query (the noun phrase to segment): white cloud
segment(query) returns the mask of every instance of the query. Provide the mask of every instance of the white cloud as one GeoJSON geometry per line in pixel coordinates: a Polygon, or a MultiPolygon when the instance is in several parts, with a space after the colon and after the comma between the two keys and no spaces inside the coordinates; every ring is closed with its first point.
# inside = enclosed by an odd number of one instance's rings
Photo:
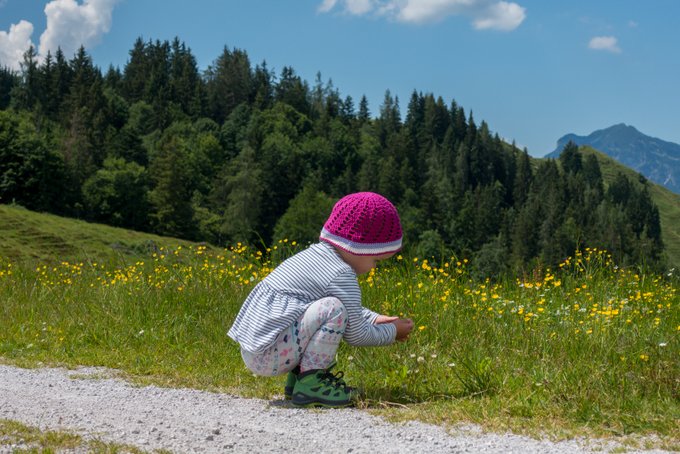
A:
{"type": "Polygon", "coordinates": [[[12,24],[8,32],[0,31],[0,66],[7,67],[16,70],[20,70],[20,64],[23,60],[23,55],[29,48],[33,44],[31,40],[31,36],[33,32],[33,24],[22,19],[18,24],[12,24]]]}
{"type": "Polygon", "coordinates": [[[493,29],[507,31],[514,30],[523,22],[526,16],[526,9],[516,3],[512,2],[493,0],[339,0],[324,0],[319,8],[319,12],[328,12],[340,2],[345,12],[355,15],[363,15],[371,13],[376,16],[385,17],[402,22],[420,24],[439,21],[449,16],[458,15],[472,18],[473,27],[479,30],[493,29]]]}
{"type": "Polygon", "coordinates": [[[503,31],[510,31],[515,29],[522,23],[526,16],[524,8],[515,3],[501,1],[491,5],[486,9],[482,15],[474,20],[474,26],[478,29],[495,29],[503,31]]]}
{"type": "MultiPolygon", "coordinates": [[[[44,58],[49,50],[54,53],[60,47],[68,59],[82,46],[88,48],[98,44],[102,36],[111,29],[113,7],[121,0],[85,0],[81,2],[74,0],[52,0],[46,4],[44,11],[47,19],[47,27],[40,37],[40,42],[37,50],[39,58],[44,58]]],[[[18,24],[11,25],[9,32],[0,31],[0,64],[15,69],[19,69],[19,64],[23,59],[23,53],[32,45],[31,36],[33,32],[33,24],[22,19],[18,24]]],[[[5,0],[0,0],[0,7],[4,5],[5,0]]]]}
{"type": "Polygon", "coordinates": [[[639,24],[635,21],[633,20],[629,20],[628,25],[631,28],[637,28],[639,24]]]}
{"type": "Polygon", "coordinates": [[[73,0],[53,0],[45,6],[45,14],[47,18],[47,27],[40,37],[39,54],[45,56],[48,50],[54,53],[59,46],[67,57],[75,53],[80,46],[89,47],[98,44],[102,35],[110,30],[112,19],[112,12],[115,5],[119,0],[84,0],[83,5],[73,0]]]}
{"type": "Polygon", "coordinates": [[[460,14],[466,9],[478,2],[467,0],[408,0],[404,2],[392,2],[396,8],[396,16],[398,20],[405,22],[423,23],[436,21],[442,19],[446,16],[460,14]]]}
{"type": "Polygon", "coordinates": [[[622,51],[618,45],[617,38],[612,36],[598,36],[591,39],[588,46],[590,49],[606,51],[614,53],[621,53],[622,51]]]}
{"type": "Polygon", "coordinates": [[[355,15],[362,15],[372,10],[373,8],[372,0],[346,0],[346,7],[349,12],[355,15]]]}

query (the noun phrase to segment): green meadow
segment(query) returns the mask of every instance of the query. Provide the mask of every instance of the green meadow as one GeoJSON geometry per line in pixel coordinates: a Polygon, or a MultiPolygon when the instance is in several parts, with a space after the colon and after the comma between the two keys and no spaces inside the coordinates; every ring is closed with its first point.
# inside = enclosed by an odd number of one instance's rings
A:
{"type": "MultiPolygon", "coordinates": [[[[680,367],[679,358],[680,316],[676,274],[653,275],[639,269],[620,269],[604,250],[584,250],[567,259],[554,269],[539,269],[519,279],[479,280],[469,272],[471,264],[464,256],[437,263],[422,257],[397,257],[360,279],[366,306],[381,313],[413,317],[417,327],[407,342],[376,348],[352,348],[342,343],[338,356],[338,370],[344,371],[347,382],[365,390],[359,406],[394,420],[415,419],[439,424],[476,423],[487,429],[561,438],[575,436],[615,437],[635,445],[638,436],[657,434],[642,444],[680,450],[680,367]]],[[[304,247],[286,239],[262,253],[240,244],[221,250],[187,244],[160,245],[154,252],[84,258],[80,260],[0,259],[0,361],[28,367],[43,365],[84,365],[113,367],[135,382],[206,389],[273,399],[282,398],[283,378],[256,378],[243,367],[237,345],[225,335],[246,295],[283,258],[304,247]]]]}

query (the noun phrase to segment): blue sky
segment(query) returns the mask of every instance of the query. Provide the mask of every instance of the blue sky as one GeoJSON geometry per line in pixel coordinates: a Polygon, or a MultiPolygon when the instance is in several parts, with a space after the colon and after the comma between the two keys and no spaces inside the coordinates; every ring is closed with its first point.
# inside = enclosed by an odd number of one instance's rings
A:
{"type": "Polygon", "coordinates": [[[680,26],[680,0],[581,0],[559,1],[533,0],[197,0],[0,0],[0,65],[16,67],[23,51],[32,43],[42,55],[60,45],[69,58],[82,43],[100,68],[106,70],[110,64],[124,68],[135,39],[172,40],[176,35],[192,50],[202,71],[215,61],[225,46],[246,50],[253,66],[264,61],[279,74],[283,66],[290,66],[312,85],[319,71],[325,83],[330,79],[343,96],[351,95],[356,102],[366,94],[373,114],[377,114],[386,90],[399,97],[403,112],[413,90],[442,97],[447,104],[453,99],[479,122],[485,120],[492,131],[539,157],[553,150],[558,137],[570,132],[582,135],[619,123],[631,124],[646,134],[680,144],[680,26]]]}

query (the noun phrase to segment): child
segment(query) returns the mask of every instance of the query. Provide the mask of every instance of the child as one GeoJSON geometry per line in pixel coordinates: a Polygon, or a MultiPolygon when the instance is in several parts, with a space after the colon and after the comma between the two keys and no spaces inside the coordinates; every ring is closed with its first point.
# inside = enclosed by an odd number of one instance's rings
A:
{"type": "Polygon", "coordinates": [[[385,198],[369,191],[347,195],[336,203],[320,234],[321,241],[287,259],[253,289],[245,301],[228,335],[240,344],[242,357],[247,367],[257,375],[272,376],[288,372],[285,394],[297,406],[317,406],[340,407],[351,405],[353,391],[342,379],[342,373],[330,373],[341,338],[353,346],[372,346],[392,344],[395,340],[405,341],[413,328],[413,320],[377,314],[363,307],[357,275],[367,273],[381,260],[387,259],[401,249],[402,231],[396,208],[385,198]]]}

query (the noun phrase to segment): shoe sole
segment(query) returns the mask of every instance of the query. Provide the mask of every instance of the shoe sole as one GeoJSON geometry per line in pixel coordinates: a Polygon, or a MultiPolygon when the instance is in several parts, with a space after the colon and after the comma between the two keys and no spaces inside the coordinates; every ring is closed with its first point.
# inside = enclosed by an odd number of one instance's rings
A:
{"type": "Polygon", "coordinates": [[[351,402],[339,404],[329,404],[321,402],[298,403],[294,402],[293,403],[294,406],[300,408],[345,408],[353,406],[353,403],[351,402]]]}
{"type": "Polygon", "coordinates": [[[293,405],[299,407],[315,407],[336,408],[340,408],[352,406],[354,404],[351,400],[343,402],[324,401],[316,398],[298,395],[296,400],[294,397],[292,400],[293,405]]]}
{"type": "Polygon", "coordinates": [[[284,400],[291,400],[293,395],[293,389],[291,388],[286,387],[284,391],[284,400]]]}

